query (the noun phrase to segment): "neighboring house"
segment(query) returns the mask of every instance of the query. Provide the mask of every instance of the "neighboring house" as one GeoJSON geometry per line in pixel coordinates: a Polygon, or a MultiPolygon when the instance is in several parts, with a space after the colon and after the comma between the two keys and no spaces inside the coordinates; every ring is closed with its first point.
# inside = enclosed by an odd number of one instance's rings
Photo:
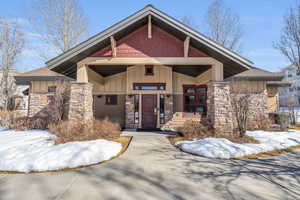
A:
{"type": "MultiPolygon", "coordinates": [[[[20,85],[16,85],[15,82],[14,76],[15,76],[21,73],[16,72],[18,71],[12,70],[9,73],[8,78],[9,84],[12,84],[13,92],[14,90],[13,98],[13,102],[17,110],[21,111],[24,115],[27,115],[28,105],[28,90],[29,86],[25,85],[25,86],[20,85]]],[[[1,94],[0,99],[0,111],[3,106],[3,97],[1,94]]],[[[0,83],[1,81],[3,76],[3,72],[1,69],[0,71],[0,83]]],[[[2,91],[3,87],[1,83],[0,87],[0,91],[2,91]]]]}
{"type": "Polygon", "coordinates": [[[297,67],[298,66],[292,65],[290,65],[282,70],[282,72],[284,76],[283,81],[291,83],[291,84],[289,87],[279,88],[280,106],[286,106],[291,105],[296,106],[300,106],[300,72],[297,67]]]}
{"type": "MultiPolygon", "coordinates": [[[[212,123],[216,132],[233,133],[233,123],[230,102],[228,97],[230,93],[230,78],[245,71],[255,72],[251,79],[244,77],[238,80],[256,89],[252,109],[252,114],[268,114],[268,81],[279,81],[283,78],[276,74],[254,68],[250,61],[225,48],[201,34],[162,12],[151,6],[150,5],[66,52],[47,62],[47,67],[31,72],[16,76],[17,84],[30,84],[30,91],[29,116],[35,116],[41,114],[43,107],[47,106],[47,99],[58,77],[65,79],[73,78],[75,81],[70,82],[70,95],[69,106],[67,115],[69,120],[99,119],[108,118],[126,128],[160,128],[171,129],[189,119],[199,119],[203,117],[208,118],[212,123]]],[[[276,92],[269,95],[277,96],[276,92]]]]}

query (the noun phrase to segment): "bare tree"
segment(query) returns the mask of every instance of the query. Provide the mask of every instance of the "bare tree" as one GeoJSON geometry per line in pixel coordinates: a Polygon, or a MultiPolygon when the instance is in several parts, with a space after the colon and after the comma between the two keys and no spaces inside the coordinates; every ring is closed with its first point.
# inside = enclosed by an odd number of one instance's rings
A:
{"type": "Polygon", "coordinates": [[[29,21],[33,28],[39,35],[40,40],[47,45],[47,49],[43,46],[44,51],[38,50],[40,55],[46,60],[50,58],[51,56],[55,56],[66,51],[74,46],[80,42],[87,33],[88,25],[86,17],[84,15],[83,10],[79,5],[78,0],[36,0],[33,4],[30,14],[29,21]]]}
{"type": "Polygon", "coordinates": [[[8,110],[12,104],[12,98],[15,92],[16,87],[14,80],[12,76],[12,71],[14,66],[24,47],[25,38],[24,40],[24,34],[19,25],[17,21],[13,21],[6,19],[0,19],[0,52],[1,60],[0,64],[1,76],[0,83],[1,83],[0,87],[1,95],[0,99],[3,106],[2,106],[4,110],[8,110]]]}
{"type": "Polygon", "coordinates": [[[211,38],[217,42],[225,47],[237,52],[241,52],[241,49],[242,27],[240,23],[240,19],[238,15],[234,14],[230,9],[226,8],[221,0],[215,0],[209,7],[206,18],[205,23],[207,26],[206,34],[211,38]]]}
{"type": "Polygon", "coordinates": [[[199,27],[199,25],[194,21],[192,17],[188,16],[185,16],[181,18],[181,22],[184,24],[185,24],[190,27],[196,29],[200,28],[199,27]]]}
{"type": "Polygon", "coordinates": [[[290,8],[287,15],[284,18],[284,26],[282,30],[281,36],[279,41],[274,43],[274,47],[280,51],[282,55],[284,55],[291,63],[295,64],[298,68],[299,71],[300,67],[300,3],[298,3],[298,4],[290,8]]]}
{"type": "Polygon", "coordinates": [[[57,123],[61,121],[67,117],[66,115],[68,102],[69,100],[69,83],[65,81],[58,81],[60,80],[56,81],[56,87],[53,98],[52,102],[49,103],[52,105],[53,117],[52,115],[54,123],[57,123]]]}
{"type": "Polygon", "coordinates": [[[231,88],[230,95],[230,101],[232,109],[233,118],[236,123],[240,136],[240,137],[244,137],[248,126],[248,122],[250,114],[250,105],[252,100],[252,96],[251,94],[252,92],[250,87],[243,87],[238,83],[240,82],[235,82],[233,81],[230,85],[230,90],[231,88]]]}

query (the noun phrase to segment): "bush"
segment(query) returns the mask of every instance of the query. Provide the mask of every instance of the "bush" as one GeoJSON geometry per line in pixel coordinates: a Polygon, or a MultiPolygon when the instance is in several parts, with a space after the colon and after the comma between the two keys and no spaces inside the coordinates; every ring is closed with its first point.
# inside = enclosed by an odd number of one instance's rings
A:
{"type": "Polygon", "coordinates": [[[43,129],[41,130],[47,129],[50,123],[49,119],[44,117],[20,117],[15,120],[14,126],[13,128],[20,131],[35,129],[43,129]]]}
{"type": "Polygon", "coordinates": [[[58,144],[75,141],[83,141],[101,139],[115,139],[120,137],[121,131],[119,124],[115,123],[113,123],[106,119],[104,120],[92,120],[73,122],[75,121],[63,121],[57,124],[53,124],[49,126],[49,129],[51,133],[57,136],[56,141],[58,144]]]}
{"type": "Polygon", "coordinates": [[[204,122],[194,121],[186,121],[183,126],[178,128],[178,132],[180,132],[185,139],[200,139],[208,137],[214,137],[214,133],[213,128],[209,123],[202,121],[204,122]]]}
{"type": "Polygon", "coordinates": [[[262,114],[257,114],[259,115],[255,115],[255,116],[250,118],[249,121],[248,129],[251,130],[268,130],[272,127],[272,123],[271,119],[267,116],[262,114]]]}
{"type": "Polygon", "coordinates": [[[18,111],[0,111],[0,126],[8,128],[14,128],[14,126],[16,119],[22,116],[22,113],[18,111]]]}

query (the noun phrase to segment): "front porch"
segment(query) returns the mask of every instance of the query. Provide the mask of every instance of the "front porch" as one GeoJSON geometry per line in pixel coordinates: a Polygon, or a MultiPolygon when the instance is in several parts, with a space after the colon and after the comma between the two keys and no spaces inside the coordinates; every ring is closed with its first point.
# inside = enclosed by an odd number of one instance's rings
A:
{"type": "MultiPolygon", "coordinates": [[[[186,120],[199,120],[203,117],[207,117],[217,122],[215,115],[216,100],[208,95],[213,95],[212,86],[217,82],[222,82],[224,75],[223,64],[212,58],[205,57],[199,58],[112,58],[88,57],[77,64],[77,84],[92,84],[92,91],[88,94],[92,95],[92,111],[94,117],[99,119],[108,118],[126,128],[134,129],[141,128],[156,128],[173,129],[179,122],[183,123],[186,120]]],[[[221,103],[226,105],[226,102],[221,103]]]]}

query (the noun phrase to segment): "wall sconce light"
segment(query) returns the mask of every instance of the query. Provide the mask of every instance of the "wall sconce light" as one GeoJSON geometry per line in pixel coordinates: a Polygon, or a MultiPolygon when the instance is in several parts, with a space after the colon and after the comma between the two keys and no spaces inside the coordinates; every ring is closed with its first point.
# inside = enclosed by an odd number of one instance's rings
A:
{"type": "Polygon", "coordinates": [[[129,98],[133,98],[131,97],[134,95],[130,94],[128,96],[129,98]]]}
{"type": "Polygon", "coordinates": [[[102,98],[102,95],[97,95],[97,98],[102,98]]]}
{"type": "Polygon", "coordinates": [[[166,97],[168,98],[172,95],[169,94],[167,94],[166,97]]]}

